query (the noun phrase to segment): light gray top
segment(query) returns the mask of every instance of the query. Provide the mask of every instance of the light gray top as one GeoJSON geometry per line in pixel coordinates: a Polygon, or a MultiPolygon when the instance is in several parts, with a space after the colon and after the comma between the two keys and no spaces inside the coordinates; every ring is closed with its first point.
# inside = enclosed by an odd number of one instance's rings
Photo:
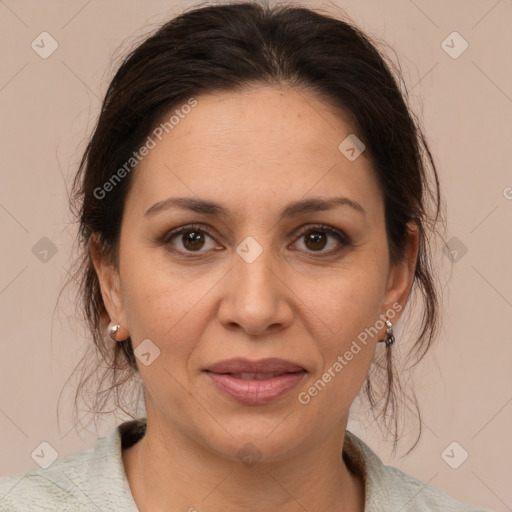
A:
{"type": "MultiPolygon", "coordinates": [[[[133,444],[143,436],[145,431],[145,418],[123,422],[116,427],[108,437],[99,437],[95,447],[57,461],[47,468],[12,475],[0,478],[0,512],[41,512],[45,511],[74,512],[107,512],[111,511],[138,512],[125,473],[122,458],[122,449],[133,444]]],[[[362,441],[347,430],[343,456],[349,467],[361,474],[365,483],[365,512],[485,512],[465,504],[405,473],[396,468],[384,465],[377,455],[362,441]]]]}

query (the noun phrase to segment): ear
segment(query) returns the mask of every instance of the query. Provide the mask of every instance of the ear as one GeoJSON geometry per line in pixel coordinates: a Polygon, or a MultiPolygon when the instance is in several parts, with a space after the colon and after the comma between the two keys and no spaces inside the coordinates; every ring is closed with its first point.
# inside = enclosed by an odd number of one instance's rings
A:
{"type": "Polygon", "coordinates": [[[414,278],[419,247],[419,233],[417,224],[413,222],[407,223],[408,238],[405,249],[404,259],[393,266],[389,271],[387,287],[383,305],[384,311],[388,311],[395,304],[399,303],[401,308],[395,317],[397,321],[404,309],[411,290],[414,278]]]}
{"type": "Polygon", "coordinates": [[[123,328],[127,328],[122,299],[119,272],[115,265],[102,249],[101,243],[98,236],[93,234],[90,238],[89,245],[90,254],[100,285],[103,301],[112,322],[120,324],[123,328]]]}

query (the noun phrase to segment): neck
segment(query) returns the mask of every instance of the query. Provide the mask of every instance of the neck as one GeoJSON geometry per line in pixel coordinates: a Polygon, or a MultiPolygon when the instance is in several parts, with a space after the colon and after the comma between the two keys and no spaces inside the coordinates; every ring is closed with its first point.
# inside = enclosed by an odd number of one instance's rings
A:
{"type": "Polygon", "coordinates": [[[256,512],[275,510],[282,512],[295,512],[307,510],[346,512],[364,512],[364,490],[361,478],[349,471],[341,456],[346,424],[321,443],[299,450],[288,458],[274,461],[241,462],[223,457],[200,445],[184,433],[176,430],[163,431],[148,422],[146,434],[139,442],[123,451],[123,462],[134,500],[140,512],[154,512],[176,510],[192,512],[203,509],[213,512],[246,509],[256,512]]]}

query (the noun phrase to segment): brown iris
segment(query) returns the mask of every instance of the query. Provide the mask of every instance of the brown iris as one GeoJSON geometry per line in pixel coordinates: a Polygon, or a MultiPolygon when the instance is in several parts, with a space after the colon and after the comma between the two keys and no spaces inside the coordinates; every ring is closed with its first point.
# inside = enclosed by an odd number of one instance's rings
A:
{"type": "Polygon", "coordinates": [[[188,250],[198,250],[203,246],[204,242],[204,234],[200,232],[194,231],[190,231],[186,233],[188,234],[183,234],[184,247],[188,250]]]}
{"type": "Polygon", "coordinates": [[[326,237],[325,233],[311,232],[306,237],[306,246],[310,249],[316,250],[325,248],[326,242],[326,237]]]}

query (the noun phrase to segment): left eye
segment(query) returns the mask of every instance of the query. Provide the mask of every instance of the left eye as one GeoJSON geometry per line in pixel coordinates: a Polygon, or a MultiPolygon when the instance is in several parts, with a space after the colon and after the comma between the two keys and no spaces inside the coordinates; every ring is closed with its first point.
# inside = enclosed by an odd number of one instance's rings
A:
{"type": "Polygon", "coordinates": [[[338,245],[347,245],[348,243],[347,239],[340,233],[336,230],[325,226],[326,227],[308,228],[308,230],[301,233],[298,240],[304,240],[303,244],[308,250],[308,252],[331,252],[336,250],[336,242],[332,243],[332,239],[336,240],[338,245]],[[332,246],[324,250],[328,245],[332,246]],[[329,245],[329,237],[331,241],[329,245]]]}

